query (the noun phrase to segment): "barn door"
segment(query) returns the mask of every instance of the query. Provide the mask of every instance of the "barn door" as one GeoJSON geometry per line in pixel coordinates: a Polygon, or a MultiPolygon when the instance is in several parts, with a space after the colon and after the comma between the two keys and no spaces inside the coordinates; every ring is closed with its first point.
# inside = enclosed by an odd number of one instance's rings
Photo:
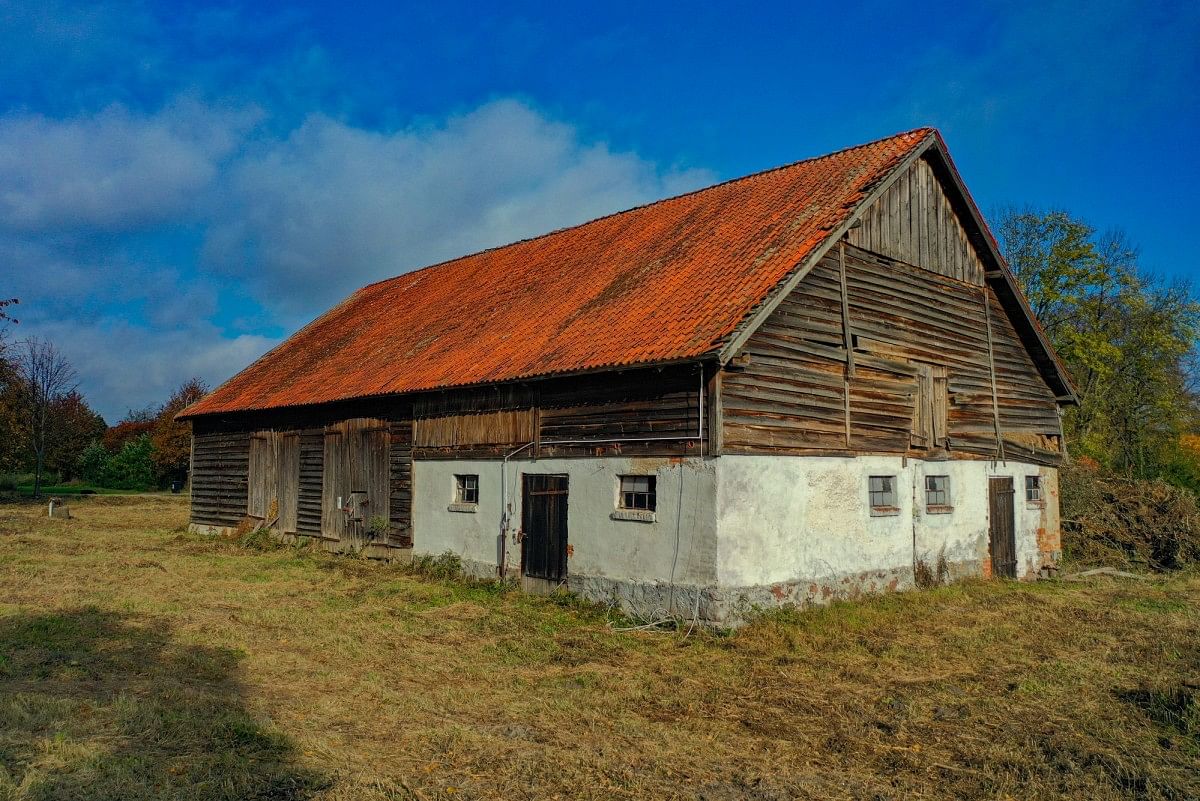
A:
{"type": "Polygon", "coordinates": [[[948,376],[946,367],[919,363],[915,365],[917,372],[916,392],[911,430],[910,445],[915,448],[931,449],[937,447],[946,447],[948,443],[947,421],[948,413],[948,376]]]}
{"type": "Polygon", "coordinates": [[[248,468],[248,490],[247,515],[258,519],[263,525],[272,522],[278,511],[276,504],[277,499],[278,469],[276,447],[276,438],[270,431],[251,435],[248,468]]]}
{"type": "Polygon", "coordinates": [[[371,534],[371,540],[379,544],[387,544],[386,528],[383,532],[376,530],[380,525],[390,527],[389,513],[390,490],[389,430],[385,428],[374,428],[363,431],[361,440],[362,450],[360,459],[365,466],[364,486],[365,498],[362,514],[366,530],[371,534]]]}
{"type": "Polygon", "coordinates": [[[989,496],[990,518],[989,526],[992,575],[1011,578],[1016,578],[1016,561],[1014,496],[1013,477],[991,477],[989,481],[989,496]]]}
{"type": "Polygon", "coordinates": [[[567,578],[567,521],[568,477],[563,475],[524,474],[522,513],[523,522],[522,559],[525,576],[560,583],[567,578]]]}
{"type": "Polygon", "coordinates": [[[322,530],[327,536],[336,537],[346,547],[355,550],[371,543],[387,544],[386,531],[389,525],[390,486],[389,435],[387,425],[374,420],[355,419],[340,422],[325,432],[322,490],[322,530]]]}
{"type": "Polygon", "coordinates": [[[282,533],[297,533],[298,521],[299,470],[299,436],[293,433],[282,435],[278,441],[277,495],[278,503],[278,528],[282,533]]]}
{"type": "Polygon", "coordinates": [[[346,516],[343,509],[347,501],[349,478],[349,455],[345,437],[340,431],[326,431],[324,439],[322,490],[322,521],[321,528],[324,535],[340,539],[344,536],[346,529],[346,516]]]}

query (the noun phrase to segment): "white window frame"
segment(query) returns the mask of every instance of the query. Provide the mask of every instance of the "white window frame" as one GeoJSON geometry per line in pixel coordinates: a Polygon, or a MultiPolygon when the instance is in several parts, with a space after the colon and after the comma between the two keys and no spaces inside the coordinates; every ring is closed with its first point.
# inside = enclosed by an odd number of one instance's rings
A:
{"type": "Polygon", "coordinates": [[[900,514],[899,502],[898,477],[893,475],[869,475],[868,480],[868,500],[871,516],[891,516],[900,514]],[[890,495],[891,504],[883,503],[883,501],[889,500],[888,495],[890,495]],[[878,494],[880,503],[875,502],[878,494]]]}
{"type": "Polygon", "coordinates": [[[1025,476],[1025,498],[1028,507],[1032,508],[1043,507],[1045,504],[1045,498],[1041,475],[1034,474],[1025,476]]]}
{"type": "Polygon", "coordinates": [[[952,490],[952,484],[950,476],[946,474],[925,475],[925,494],[926,512],[930,514],[946,514],[953,511],[952,490]],[[931,489],[930,482],[938,479],[944,480],[944,487],[940,489],[931,489]],[[938,493],[945,497],[939,502],[931,499],[932,493],[938,493]]]}
{"type": "Polygon", "coordinates": [[[453,499],[448,507],[448,511],[459,512],[476,512],[478,505],[480,483],[478,474],[454,474],[454,482],[453,499]],[[469,498],[474,495],[473,500],[469,498]]]}
{"type": "Polygon", "coordinates": [[[657,509],[657,476],[653,474],[622,474],[618,476],[617,508],[624,510],[655,513],[657,509]],[[645,481],[646,489],[640,490],[631,488],[626,490],[626,481],[634,482],[645,481]],[[646,505],[636,505],[636,500],[639,496],[645,498],[646,505]],[[635,499],[633,504],[626,504],[627,496],[635,499]]]}

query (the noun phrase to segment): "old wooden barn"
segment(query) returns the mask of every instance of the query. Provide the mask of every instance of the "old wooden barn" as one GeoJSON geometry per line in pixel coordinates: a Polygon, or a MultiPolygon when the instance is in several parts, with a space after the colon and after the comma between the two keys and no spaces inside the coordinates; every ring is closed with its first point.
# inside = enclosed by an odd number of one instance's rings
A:
{"type": "Polygon", "coordinates": [[[735,622],[747,609],[913,586],[919,572],[1028,578],[1054,568],[1060,552],[1056,468],[1062,454],[1059,406],[1074,402],[1073,390],[935,130],[922,129],[768,171],[382,281],[361,289],[183,413],[193,424],[192,525],[207,532],[240,525],[247,517],[282,534],[390,556],[454,552],[474,574],[519,576],[530,588],[560,586],[646,614],[665,609],[711,622],[735,622]]]}

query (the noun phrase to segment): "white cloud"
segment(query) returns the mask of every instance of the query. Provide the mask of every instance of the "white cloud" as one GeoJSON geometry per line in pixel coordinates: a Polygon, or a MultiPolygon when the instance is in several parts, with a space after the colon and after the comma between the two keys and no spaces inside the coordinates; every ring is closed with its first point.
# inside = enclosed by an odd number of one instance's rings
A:
{"type": "Polygon", "coordinates": [[[263,302],[272,308],[303,314],[321,310],[363,284],[421,266],[562,227],[704,184],[713,178],[706,170],[664,171],[633,153],[612,153],[605,145],[583,143],[574,127],[549,119],[523,103],[502,99],[436,125],[424,125],[393,132],[366,131],[314,114],[282,141],[262,143],[233,168],[226,214],[211,231],[206,250],[208,265],[221,272],[243,275],[255,285],[263,302]]]}
{"type": "Polygon", "coordinates": [[[263,332],[297,327],[363,284],[417,267],[579,222],[711,182],[714,176],[703,170],[665,170],[637,155],[583,140],[576,129],[515,100],[499,100],[458,116],[393,131],[368,130],[317,114],[278,137],[257,124],[255,112],[179,100],[152,114],[135,114],[113,105],[94,115],[60,120],[34,115],[0,116],[0,296],[14,291],[22,298],[20,334],[53,338],[74,362],[90,401],[112,421],[129,409],[162,400],[181,382],[195,374],[215,386],[279,341],[263,332]],[[216,317],[234,322],[227,329],[211,322],[216,317]]]}
{"type": "Polygon", "coordinates": [[[278,339],[250,334],[227,337],[210,324],[201,323],[164,330],[110,317],[92,322],[69,320],[22,321],[13,335],[45,337],[56,343],[78,372],[81,388],[91,405],[111,424],[117,422],[127,410],[165,401],[172,391],[189,378],[200,377],[212,386],[224,381],[278,343],[278,339]]]}
{"type": "Polygon", "coordinates": [[[129,231],[180,216],[195,208],[199,196],[216,179],[221,162],[235,149],[256,115],[252,110],[224,110],[185,100],[169,105],[153,115],[134,114],[120,106],[110,106],[95,114],[61,121],[34,114],[10,114],[0,118],[0,228],[21,232],[64,233],[85,230],[129,231]]]}

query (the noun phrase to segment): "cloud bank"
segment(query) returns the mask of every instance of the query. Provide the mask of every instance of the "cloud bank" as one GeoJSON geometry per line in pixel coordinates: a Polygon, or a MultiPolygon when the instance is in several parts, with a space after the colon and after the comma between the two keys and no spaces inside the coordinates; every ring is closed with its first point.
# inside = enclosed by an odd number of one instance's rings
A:
{"type": "Polygon", "coordinates": [[[524,238],[703,185],[716,179],[704,170],[663,168],[631,152],[614,152],[602,142],[586,141],[575,127],[517,99],[499,99],[441,120],[418,120],[392,131],[359,127],[324,114],[310,114],[288,127],[253,105],[207,102],[185,96],[145,114],[111,104],[92,114],[57,119],[38,114],[12,113],[0,117],[0,265],[7,265],[1,294],[21,297],[22,322],[15,334],[51,336],[75,363],[88,396],[108,420],[167,395],[175,385],[196,374],[215,386],[295,329],[363,284],[435,262],[524,238]]]}

